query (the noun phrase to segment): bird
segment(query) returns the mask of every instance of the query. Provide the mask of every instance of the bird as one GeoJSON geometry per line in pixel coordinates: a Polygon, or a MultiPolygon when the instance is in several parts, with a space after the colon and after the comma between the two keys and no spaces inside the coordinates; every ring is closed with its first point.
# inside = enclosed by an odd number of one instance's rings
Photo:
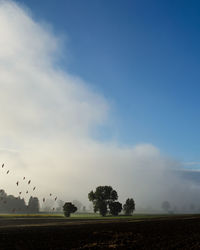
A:
{"type": "Polygon", "coordinates": [[[22,192],[19,192],[20,196],[22,192]]]}
{"type": "Polygon", "coordinates": [[[33,189],[33,192],[36,188],[35,186],[33,189]]]}
{"type": "Polygon", "coordinates": [[[9,171],[9,169],[7,172],[8,175],[9,171]]]}
{"type": "Polygon", "coordinates": [[[23,177],[23,180],[25,180],[25,177],[23,177]]]}
{"type": "Polygon", "coordinates": [[[45,202],[45,198],[43,198],[43,202],[45,202]]]}
{"type": "Polygon", "coordinates": [[[52,196],[51,192],[50,195],[51,196],[52,196]]]}
{"type": "Polygon", "coordinates": [[[17,187],[19,185],[19,181],[17,181],[16,183],[17,187]]]}
{"type": "Polygon", "coordinates": [[[57,199],[57,197],[55,197],[55,202],[57,199]]]}
{"type": "Polygon", "coordinates": [[[26,194],[28,194],[28,190],[27,189],[26,194]]]}
{"type": "Polygon", "coordinates": [[[4,162],[2,165],[2,169],[4,166],[4,162]]]}
{"type": "Polygon", "coordinates": [[[53,208],[53,212],[55,209],[56,208],[53,208]]]}
{"type": "Polygon", "coordinates": [[[29,179],[28,184],[30,184],[31,180],[30,181],[29,179]]]}

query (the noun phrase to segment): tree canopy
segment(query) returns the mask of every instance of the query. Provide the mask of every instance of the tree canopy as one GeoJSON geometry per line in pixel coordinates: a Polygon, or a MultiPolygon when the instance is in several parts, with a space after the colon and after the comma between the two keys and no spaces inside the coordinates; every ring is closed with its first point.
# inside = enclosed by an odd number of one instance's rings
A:
{"type": "Polygon", "coordinates": [[[32,195],[29,199],[28,206],[28,211],[31,213],[38,213],[39,211],[39,201],[37,197],[32,197],[32,195]]]}
{"type": "Polygon", "coordinates": [[[69,217],[71,213],[75,213],[77,211],[77,207],[73,204],[70,202],[66,202],[63,207],[64,215],[67,217],[69,217]]]}
{"type": "Polygon", "coordinates": [[[135,203],[133,199],[132,198],[128,198],[125,203],[123,207],[123,208],[125,215],[131,215],[135,209],[135,203]]]}
{"type": "Polygon", "coordinates": [[[103,216],[105,216],[107,214],[108,210],[108,205],[112,203],[113,202],[118,199],[118,195],[116,191],[110,186],[98,186],[95,191],[91,191],[88,195],[89,200],[92,202],[93,202],[94,212],[100,211],[98,212],[103,216]]]}
{"type": "Polygon", "coordinates": [[[121,203],[117,201],[118,202],[113,202],[109,203],[109,205],[110,213],[115,216],[116,216],[121,212],[122,208],[122,204],[121,203]]]}
{"type": "Polygon", "coordinates": [[[26,206],[25,201],[24,199],[20,197],[21,196],[16,197],[12,195],[7,195],[7,193],[2,189],[0,189],[0,212],[3,213],[13,213],[17,212],[19,213],[23,213],[27,212],[28,208],[28,206],[26,206]]]}

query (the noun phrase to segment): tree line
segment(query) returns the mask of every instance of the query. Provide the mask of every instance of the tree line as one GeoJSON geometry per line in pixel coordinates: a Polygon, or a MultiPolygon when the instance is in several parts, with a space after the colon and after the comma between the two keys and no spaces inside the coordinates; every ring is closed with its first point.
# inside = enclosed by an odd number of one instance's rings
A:
{"type": "MultiPolygon", "coordinates": [[[[123,206],[118,200],[118,196],[117,191],[110,186],[98,186],[93,192],[93,190],[89,192],[88,197],[89,201],[91,201],[93,205],[93,209],[95,213],[99,213],[101,216],[105,216],[108,214],[116,216],[123,211],[125,215],[131,215],[135,209],[135,201],[131,198],[127,199],[123,206]]],[[[21,196],[16,197],[12,195],[8,195],[3,189],[0,189],[0,213],[39,213],[40,208],[39,201],[38,197],[30,197],[27,206],[24,199],[20,197],[21,196]]],[[[81,203],[77,201],[74,201],[74,205],[72,202],[66,202],[62,204],[64,215],[67,217],[69,217],[71,213],[77,212],[78,207],[81,207],[81,203]]],[[[83,211],[85,208],[83,205],[83,211]]]]}
{"type": "MultiPolygon", "coordinates": [[[[106,216],[108,213],[114,216],[118,216],[119,213],[123,210],[124,214],[128,216],[128,215],[132,215],[132,214],[135,209],[135,203],[133,199],[134,198],[128,198],[123,206],[122,205],[118,200],[118,195],[116,190],[115,190],[110,186],[98,186],[94,192],[93,190],[89,192],[88,197],[89,201],[91,201],[93,205],[93,209],[95,213],[98,212],[102,216],[106,216]]],[[[70,202],[66,202],[63,207],[63,210],[66,217],[69,217],[71,213],[73,213],[77,211],[77,207],[72,203],[70,202]]]]}
{"type": "Polygon", "coordinates": [[[16,213],[14,212],[21,213],[38,213],[39,211],[39,201],[37,197],[32,197],[32,196],[29,198],[28,205],[26,205],[25,201],[23,198],[12,196],[14,195],[7,195],[7,194],[2,188],[0,191],[0,213],[16,213]]]}

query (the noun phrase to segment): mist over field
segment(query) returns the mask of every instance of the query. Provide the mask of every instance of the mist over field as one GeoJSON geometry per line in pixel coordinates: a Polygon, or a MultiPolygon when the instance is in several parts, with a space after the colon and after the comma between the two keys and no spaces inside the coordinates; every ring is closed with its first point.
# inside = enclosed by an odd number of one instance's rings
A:
{"type": "Polygon", "coordinates": [[[110,100],[105,98],[102,94],[92,88],[92,83],[88,83],[78,76],[74,75],[59,67],[61,60],[65,55],[65,42],[62,37],[57,34],[51,26],[42,21],[35,20],[30,11],[12,1],[0,1],[0,140],[0,162],[5,163],[5,168],[10,169],[10,174],[6,175],[4,170],[0,169],[0,178],[1,188],[5,189],[7,193],[17,194],[16,181],[25,176],[30,179],[37,187],[35,195],[41,198],[51,192],[63,200],[70,200],[77,199],[88,205],[87,193],[99,185],[110,185],[118,191],[119,201],[124,202],[127,197],[134,197],[137,206],[160,208],[163,201],[168,200],[175,206],[180,207],[193,203],[200,207],[199,194],[200,190],[198,172],[183,169],[182,163],[160,151],[158,147],[148,142],[130,146],[122,144],[115,139],[109,139],[103,142],[95,138],[93,132],[102,127],[106,128],[110,122],[114,130],[117,125],[112,117],[112,106],[110,100]]]}

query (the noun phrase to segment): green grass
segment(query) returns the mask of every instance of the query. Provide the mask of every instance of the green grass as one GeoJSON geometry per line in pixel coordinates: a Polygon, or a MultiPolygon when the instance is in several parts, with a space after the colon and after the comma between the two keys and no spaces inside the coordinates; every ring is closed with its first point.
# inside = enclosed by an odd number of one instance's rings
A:
{"type": "MultiPolygon", "coordinates": [[[[93,213],[79,213],[71,214],[71,216],[67,218],[62,214],[52,213],[41,213],[37,214],[0,214],[0,218],[46,218],[59,218],[64,219],[83,220],[107,220],[111,219],[126,220],[141,220],[159,218],[169,217],[188,216],[194,216],[191,214],[184,215],[180,214],[134,214],[131,216],[127,216],[123,215],[115,216],[108,215],[104,217],[101,216],[101,215],[93,213]]],[[[194,215],[196,216],[200,216],[200,215],[196,214],[194,215]]]]}
{"type": "MultiPolygon", "coordinates": [[[[134,214],[131,216],[126,216],[122,215],[116,216],[106,215],[108,216],[102,217],[101,215],[93,213],[74,213],[68,218],[71,219],[92,219],[90,220],[96,219],[102,220],[100,219],[138,219],[153,218],[167,216],[169,215],[163,215],[158,214],[154,215],[148,214],[134,214]]],[[[0,214],[0,218],[64,218],[69,219],[65,217],[64,216],[63,214],[49,213],[41,213],[37,214],[0,214]]]]}
{"type": "Polygon", "coordinates": [[[125,219],[132,220],[140,220],[161,218],[170,217],[182,217],[180,216],[188,217],[193,216],[195,215],[196,217],[200,216],[199,214],[163,214],[134,214],[131,216],[120,215],[118,216],[106,215],[108,216],[102,217],[101,215],[93,213],[86,213],[84,214],[80,213],[76,213],[74,214],[70,214],[72,215],[68,218],[71,219],[78,219],[99,220],[114,219],[127,220],[125,219]]]}
{"type": "Polygon", "coordinates": [[[64,218],[64,215],[62,214],[47,214],[41,213],[43,214],[0,214],[0,218],[64,218]]]}
{"type": "Polygon", "coordinates": [[[140,219],[157,218],[169,216],[173,216],[174,215],[164,214],[134,214],[131,216],[120,215],[118,216],[106,215],[108,216],[102,217],[101,215],[93,213],[87,213],[83,214],[79,213],[74,213],[76,214],[70,214],[72,215],[68,218],[75,219],[107,219],[138,219],[136,220],[140,219]]]}

